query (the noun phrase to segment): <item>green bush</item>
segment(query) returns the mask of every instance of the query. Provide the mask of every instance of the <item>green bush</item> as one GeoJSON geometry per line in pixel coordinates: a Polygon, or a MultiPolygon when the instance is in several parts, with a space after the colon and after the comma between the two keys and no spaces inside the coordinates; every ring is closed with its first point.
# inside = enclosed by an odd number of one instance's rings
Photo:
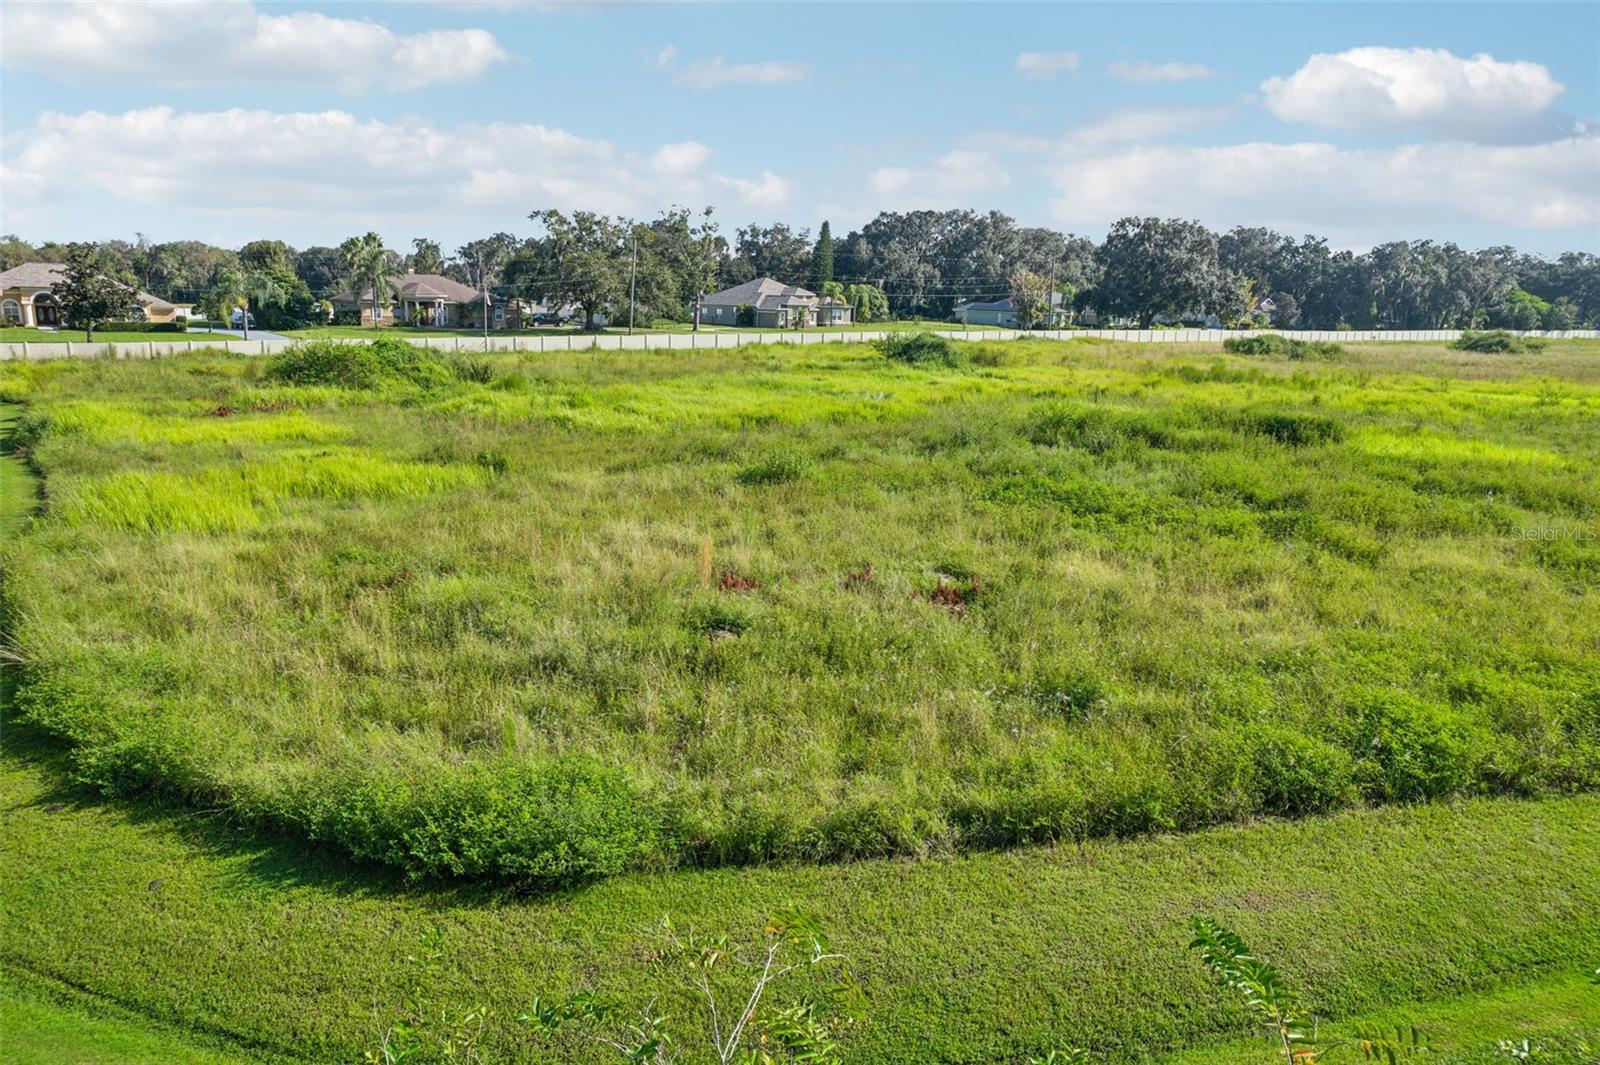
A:
{"type": "Polygon", "coordinates": [[[1453,349],[1486,353],[1517,353],[1535,349],[1544,345],[1535,345],[1505,330],[1475,331],[1468,330],[1463,332],[1460,338],[1451,344],[1453,349]]]}
{"type": "Polygon", "coordinates": [[[1289,411],[1250,412],[1240,419],[1239,428],[1248,433],[1267,437],[1279,443],[1293,448],[1340,441],[1344,436],[1343,424],[1330,416],[1289,411]]]}
{"type": "Polygon", "coordinates": [[[441,384],[455,377],[448,365],[425,350],[395,337],[381,337],[370,343],[352,343],[329,339],[298,342],[273,359],[266,374],[271,379],[297,385],[325,385],[348,388],[370,388],[386,381],[401,380],[424,386],[441,384]]]}
{"type": "Polygon", "coordinates": [[[538,765],[509,761],[465,764],[457,772],[432,774],[419,784],[378,776],[359,782],[342,781],[327,793],[311,789],[287,812],[286,820],[302,823],[313,838],[337,842],[355,855],[429,875],[486,876],[548,885],[612,874],[634,866],[661,846],[661,822],[626,774],[585,755],[570,755],[538,765]]]}
{"type": "Polygon", "coordinates": [[[1052,402],[1030,414],[1026,428],[1027,437],[1036,445],[1081,447],[1097,455],[1108,453],[1124,442],[1135,442],[1157,448],[1168,448],[1174,445],[1174,434],[1151,416],[1143,413],[1102,406],[1086,406],[1052,402]]]}
{"type": "Polygon", "coordinates": [[[757,486],[783,483],[797,480],[804,474],[808,465],[802,456],[790,453],[782,453],[769,456],[739,471],[735,478],[739,484],[747,486],[757,486]]]}
{"type": "Polygon", "coordinates": [[[1225,351],[1236,354],[1285,358],[1295,360],[1311,358],[1335,358],[1343,354],[1344,348],[1338,343],[1326,341],[1306,341],[1287,337],[1275,333],[1266,332],[1244,337],[1230,337],[1223,341],[1225,351]]]}
{"type": "Polygon", "coordinates": [[[1426,703],[1414,696],[1400,691],[1360,691],[1350,700],[1346,747],[1356,759],[1355,779],[1365,795],[1374,801],[1395,802],[1421,801],[1482,790],[1483,771],[1494,755],[1489,737],[1465,715],[1426,703]]]}
{"type": "Polygon", "coordinates": [[[483,384],[491,383],[495,378],[494,364],[490,360],[479,358],[459,358],[450,363],[451,370],[458,379],[467,382],[483,384]]]}
{"type": "Polygon", "coordinates": [[[1255,775],[1254,790],[1261,810],[1282,815],[1299,815],[1325,812],[1349,803],[1355,797],[1354,761],[1347,752],[1322,741],[1282,727],[1267,725],[1255,728],[1251,743],[1255,775]]]}
{"type": "Polygon", "coordinates": [[[928,332],[915,331],[890,334],[874,343],[876,350],[887,359],[911,365],[931,365],[954,366],[962,365],[966,360],[960,348],[948,337],[928,332]]]}

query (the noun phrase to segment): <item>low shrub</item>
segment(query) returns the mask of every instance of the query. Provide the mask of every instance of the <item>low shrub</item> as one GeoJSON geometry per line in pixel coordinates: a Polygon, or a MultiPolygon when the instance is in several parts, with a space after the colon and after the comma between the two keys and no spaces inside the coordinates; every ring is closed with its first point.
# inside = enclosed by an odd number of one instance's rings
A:
{"type": "Polygon", "coordinates": [[[1251,747],[1255,774],[1254,789],[1261,811],[1291,816],[1325,812],[1350,803],[1355,797],[1354,761],[1348,753],[1322,741],[1282,727],[1263,724],[1253,732],[1251,747]]]}
{"type": "Polygon", "coordinates": [[[1491,739],[1465,715],[1435,706],[1409,694],[1396,691],[1365,691],[1356,693],[1349,701],[1348,750],[1355,756],[1354,779],[1368,799],[1385,802],[1415,802],[1483,790],[1484,769],[1494,756],[1491,739]]]}
{"type": "Polygon", "coordinates": [[[799,479],[805,472],[808,465],[802,456],[790,453],[782,453],[769,456],[739,471],[735,477],[736,482],[745,486],[759,486],[791,482],[799,479]]]}
{"type": "Polygon", "coordinates": [[[313,838],[336,841],[355,855],[429,875],[486,876],[549,885],[613,874],[634,866],[661,846],[661,821],[626,773],[588,756],[572,754],[545,763],[501,762],[468,764],[455,771],[433,774],[418,784],[376,775],[358,784],[340,783],[336,796],[313,791],[302,795],[286,819],[305,824],[313,838]]]}
{"type": "Polygon", "coordinates": [[[1174,444],[1173,434],[1153,417],[1144,413],[1102,406],[1085,406],[1063,403],[1052,403],[1040,407],[1029,416],[1024,432],[1035,445],[1079,447],[1098,455],[1109,452],[1126,442],[1135,442],[1157,448],[1168,448],[1174,444]]]}
{"type": "Polygon", "coordinates": [[[966,360],[960,348],[948,337],[928,332],[903,332],[889,335],[878,340],[874,345],[878,352],[889,360],[910,365],[931,365],[954,366],[962,365],[966,360]]]}
{"type": "Polygon", "coordinates": [[[1504,330],[1476,331],[1467,330],[1463,332],[1460,338],[1450,344],[1453,349],[1486,353],[1518,353],[1543,350],[1547,343],[1543,338],[1520,337],[1504,330]]]}
{"type": "Polygon", "coordinates": [[[1307,446],[1340,441],[1344,436],[1343,424],[1330,416],[1289,411],[1250,412],[1240,419],[1239,428],[1248,433],[1267,437],[1278,443],[1293,447],[1307,446]]]}
{"type": "Polygon", "coordinates": [[[296,385],[323,385],[347,388],[371,388],[387,380],[402,380],[425,386],[441,384],[455,376],[449,366],[425,350],[394,337],[382,337],[370,343],[349,343],[328,339],[305,341],[294,344],[270,362],[267,376],[272,379],[296,385]]]}
{"type": "Polygon", "coordinates": [[[1275,333],[1265,332],[1245,337],[1233,337],[1224,340],[1224,349],[1230,353],[1257,356],[1277,357],[1295,360],[1311,358],[1334,358],[1343,354],[1344,348],[1338,343],[1326,341],[1308,341],[1291,338],[1275,333]]]}
{"type": "Polygon", "coordinates": [[[457,379],[468,383],[489,384],[495,380],[495,372],[493,363],[486,359],[478,358],[460,358],[451,362],[450,367],[457,379]]]}

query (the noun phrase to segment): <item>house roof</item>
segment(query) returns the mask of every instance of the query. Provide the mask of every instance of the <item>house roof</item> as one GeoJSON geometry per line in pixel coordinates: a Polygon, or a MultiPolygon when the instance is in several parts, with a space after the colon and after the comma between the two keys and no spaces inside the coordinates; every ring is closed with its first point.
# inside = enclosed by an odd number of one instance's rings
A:
{"type": "MultiPolygon", "coordinates": [[[[1013,297],[1008,296],[1000,300],[987,302],[979,301],[973,301],[957,304],[957,309],[964,309],[970,311],[1011,311],[1015,309],[1013,297]]],[[[1052,292],[1049,296],[1049,301],[1052,307],[1058,309],[1065,305],[1065,297],[1060,292],[1052,292]]]]}
{"type": "MultiPolygon", "coordinates": [[[[392,279],[401,299],[440,300],[447,303],[466,304],[478,301],[482,297],[477,290],[443,275],[407,273],[392,279]]],[[[351,303],[357,300],[349,288],[333,297],[333,302],[351,303]]],[[[359,299],[363,303],[371,301],[372,291],[370,286],[362,290],[359,299]]]]}
{"type": "MultiPolygon", "coordinates": [[[[51,288],[64,279],[66,264],[58,263],[34,262],[22,264],[0,273],[0,290],[15,288],[51,288]]],[[[159,311],[172,310],[175,306],[168,301],[138,289],[137,296],[143,306],[159,311]]]]}
{"type": "Polygon", "coordinates": [[[0,288],[32,287],[47,288],[60,281],[64,271],[64,264],[37,262],[31,262],[18,265],[0,273],[0,288]]]}
{"type": "Polygon", "coordinates": [[[772,310],[801,306],[815,307],[820,303],[816,294],[801,287],[788,285],[768,277],[763,277],[702,297],[702,304],[721,305],[749,305],[760,310],[772,310]]]}
{"type": "Polygon", "coordinates": [[[988,302],[974,301],[959,304],[958,308],[970,311],[1009,311],[1013,309],[1013,298],[1009,296],[1001,300],[988,302]]]}

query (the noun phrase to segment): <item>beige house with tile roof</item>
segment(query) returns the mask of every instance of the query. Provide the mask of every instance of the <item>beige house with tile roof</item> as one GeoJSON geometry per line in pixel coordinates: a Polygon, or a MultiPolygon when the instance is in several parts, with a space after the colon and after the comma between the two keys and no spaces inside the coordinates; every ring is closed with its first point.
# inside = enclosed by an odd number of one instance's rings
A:
{"type": "MultiPolygon", "coordinates": [[[[420,274],[408,272],[391,280],[394,290],[387,300],[380,300],[377,325],[409,324],[438,327],[481,327],[482,293],[449,277],[437,274],[420,274]]],[[[372,289],[368,287],[358,295],[348,288],[331,299],[336,310],[359,310],[361,325],[373,325],[372,289]]]]}
{"type": "MultiPolygon", "coordinates": [[[[54,293],[54,287],[63,280],[66,264],[36,262],[22,264],[0,273],[0,325],[42,328],[59,328],[65,324],[59,302],[54,293]]],[[[178,310],[172,303],[140,290],[137,295],[147,320],[158,323],[173,321],[178,310]]]]}

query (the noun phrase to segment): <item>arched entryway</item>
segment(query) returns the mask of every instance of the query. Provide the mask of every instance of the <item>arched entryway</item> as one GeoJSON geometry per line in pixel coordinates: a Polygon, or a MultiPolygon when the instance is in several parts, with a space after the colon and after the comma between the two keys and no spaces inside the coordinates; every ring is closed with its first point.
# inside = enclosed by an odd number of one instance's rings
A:
{"type": "Polygon", "coordinates": [[[42,293],[35,296],[32,301],[34,316],[34,325],[40,327],[59,327],[61,323],[61,315],[60,308],[54,297],[47,294],[42,293]]]}

